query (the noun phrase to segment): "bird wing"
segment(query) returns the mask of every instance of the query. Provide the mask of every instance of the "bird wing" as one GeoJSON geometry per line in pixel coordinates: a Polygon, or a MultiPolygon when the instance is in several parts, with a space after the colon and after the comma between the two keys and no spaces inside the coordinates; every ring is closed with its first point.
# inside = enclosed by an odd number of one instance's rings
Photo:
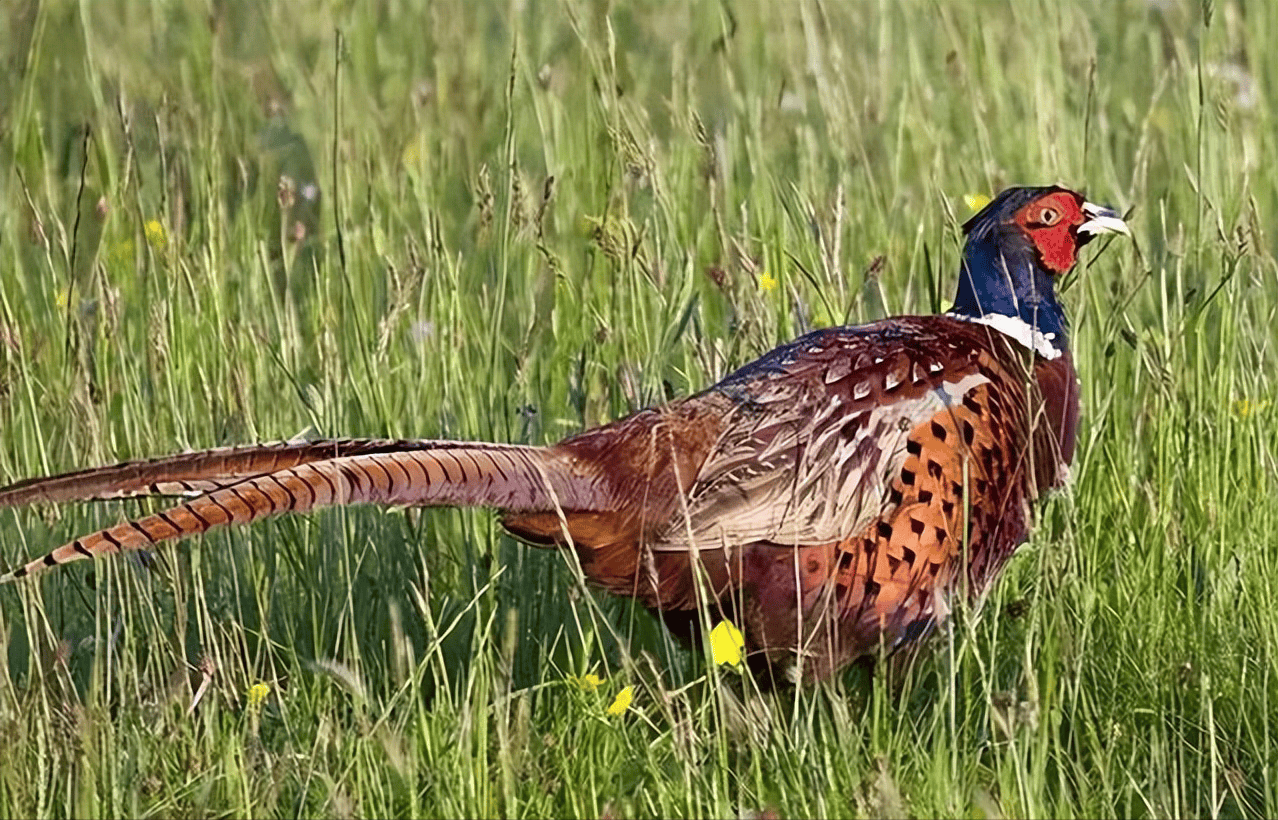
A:
{"type": "Polygon", "coordinates": [[[687,495],[686,514],[673,520],[654,549],[712,549],[761,542],[796,546],[830,544],[861,532],[892,506],[891,483],[906,460],[910,432],[959,402],[967,392],[990,380],[979,364],[980,346],[955,343],[946,332],[954,322],[936,317],[907,317],[865,326],[817,331],[773,352],[712,388],[735,400],[733,414],[687,495]]]}

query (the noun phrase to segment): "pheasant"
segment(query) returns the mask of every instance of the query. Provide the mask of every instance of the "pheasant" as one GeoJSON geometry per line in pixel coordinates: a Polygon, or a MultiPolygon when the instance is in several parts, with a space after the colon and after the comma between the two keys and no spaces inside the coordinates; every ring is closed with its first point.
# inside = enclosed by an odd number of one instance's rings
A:
{"type": "Polygon", "coordinates": [[[1129,231],[1118,213],[1059,186],[1007,189],[963,225],[966,237],[954,306],[943,315],[897,317],[858,326],[821,329],[775,349],[704,391],[540,447],[453,441],[335,440],[222,448],[26,480],[0,489],[0,506],[151,495],[189,496],[174,507],[84,536],[0,577],[2,583],[78,559],[140,549],[225,526],[334,504],[496,507],[508,532],[533,545],[575,549],[586,578],[611,593],[635,598],[683,634],[730,618],[742,631],[747,658],[773,674],[819,680],[879,647],[898,647],[945,618],[954,594],[980,594],[1028,534],[1032,500],[1064,482],[1075,446],[1079,391],[1054,280],[1074,267],[1081,247],[1100,233],[1129,231]]]}

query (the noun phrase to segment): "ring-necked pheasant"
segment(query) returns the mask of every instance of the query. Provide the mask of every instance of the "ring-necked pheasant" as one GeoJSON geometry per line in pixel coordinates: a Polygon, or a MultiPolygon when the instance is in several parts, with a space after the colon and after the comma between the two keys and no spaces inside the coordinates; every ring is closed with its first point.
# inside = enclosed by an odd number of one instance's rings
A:
{"type": "Polygon", "coordinates": [[[344,504],[495,507],[509,532],[536,545],[572,546],[588,579],[615,594],[631,596],[685,628],[701,613],[711,622],[730,616],[742,627],[748,656],[773,666],[802,661],[804,678],[825,677],[882,642],[895,647],[946,616],[948,598],[966,582],[973,593],[983,589],[1027,535],[1031,500],[1062,482],[1073,454],[1078,407],[1076,377],[1067,344],[1066,320],[1054,293],[1054,279],[1074,267],[1080,247],[1101,232],[1128,232],[1119,215],[1061,187],[1007,189],[968,222],[955,306],[944,315],[898,317],[860,326],[818,330],[772,351],[702,393],[624,418],[545,447],[442,441],[341,440],[225,448],[23,481],[0,490],[0,506],[157,494],[195,495],[172,508],[80,538],[0,578],[9,581],[68,561],[134,549],[276,514],[344,504]]]}

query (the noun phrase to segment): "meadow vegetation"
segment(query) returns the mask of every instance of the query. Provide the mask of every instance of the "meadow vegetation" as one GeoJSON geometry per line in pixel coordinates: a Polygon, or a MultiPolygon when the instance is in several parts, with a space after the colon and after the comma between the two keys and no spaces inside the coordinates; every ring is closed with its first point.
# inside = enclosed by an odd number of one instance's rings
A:
{"type": "MultiPolygon", "coordinates": [[[[508,540],[489,511],[344,509],[222,532],[146,555],[80,564],[0,591],[0,816],[100,816],[1276,816],[1278,806],[1278,422],[1278,167],[1278,4],[1230,2],[635,2],[247,3],[15,0],[0,16],[0,481],[191,448],[304,436],[442,437],[540,443],[701,388],[773,346],[814,327],[947,307],[970,201],[1013,184],[1063,183],[1129,212],[1136,242],[1095,242],[1065,288],[1084,407],[1071,487],[1041,507],[1038,528],[989,595],[913,654],[823,685],[769,694],[670,640],[645,611],[587,588],[571,557],[508,540]]],[[[121,503],[0,511],[0,563],[5,569],[148,504],[121,503]]]]}

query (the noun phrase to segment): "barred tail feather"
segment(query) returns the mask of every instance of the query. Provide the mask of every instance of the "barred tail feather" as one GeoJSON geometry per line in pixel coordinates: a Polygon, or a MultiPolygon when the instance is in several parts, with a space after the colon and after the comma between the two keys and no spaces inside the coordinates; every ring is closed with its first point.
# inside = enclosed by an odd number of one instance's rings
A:
{"type": "Polygon", "coordinates": [[[199,495],[251,477],[263,475],[307,463],[359,454],[426,449],[438,446],[441,442],[358,439],[336,439],[304,442],[284,442],[219,448],[144,460],[131,461],[53,476],[28,479],[0,488],[0,507],[13,507],[36,503],[62,503],[76,501],[104,500],[151,495],[171,496],[199,495]]]}
{"type": "Polygon", "coordinates": [[[0,584],[74,560],[151,547],[161,542],[183,538],[223,526],[245,524],[268,516],[306,512],[317,507],[368,503],[392,506],[490,506],[510,511],[603,510],[614,503],[604,481],[567,454],[557,449],[456,442],[432,442],[429,448],[355,454],[303,463],[226,484],[164,511],[111,527],[78,539],[0,577],[0,584]]]}

